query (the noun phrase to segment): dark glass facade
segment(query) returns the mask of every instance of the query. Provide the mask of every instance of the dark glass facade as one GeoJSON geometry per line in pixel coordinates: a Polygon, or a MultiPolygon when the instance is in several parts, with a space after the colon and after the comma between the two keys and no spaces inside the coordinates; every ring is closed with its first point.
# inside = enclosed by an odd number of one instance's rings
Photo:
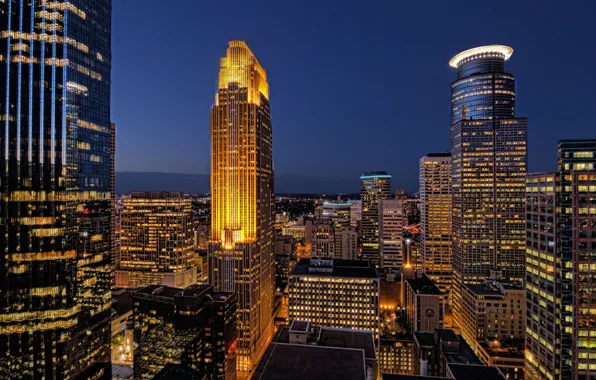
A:
{"type": "Polygon", "coordinates": [[[457,80],[451,84],[451,125],[462,119],[478,120],[483,119],[505,119],[514,117],[515,93],[515,80],[513,76],[505,71],[505,60],[509,57],[505,46],[490,50],[490,46],[485,49],[479,48],[469,50],[469,54],[462,53],[453,59],[451,64],[457,67],[457,80]]]}
{"type": "Polygon", "coordinates": [[[360,191],[362,206],[361,234],[362,254],[362,259],[374,261],[377,266],[381,265],[379,250],[379,201],[383,199],[387,199],[391,197],[391,191],[390,187],[391,175],[385,172],[370,172],[363,174],[360,178],[360,191]]]}
{"type": "Polygon", "coordinates": [[[0,378],[44,379],[85,377],[106,378],[111,377],[110,360],[111,235],[110,224],[112,199],[111,186],[110,76],[111,60],[111,0],[80,0],[64,1],[6,0],[0,2],[0,91],[4,91],[0,105],[0,252],[0,378]]]}

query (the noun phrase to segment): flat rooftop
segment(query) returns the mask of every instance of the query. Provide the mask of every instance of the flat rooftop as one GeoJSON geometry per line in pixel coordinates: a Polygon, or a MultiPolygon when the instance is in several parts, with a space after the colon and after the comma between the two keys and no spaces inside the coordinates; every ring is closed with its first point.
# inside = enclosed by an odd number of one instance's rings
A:
{"type": "Polygon", "coordinates": [[[441,295],[442,293],[432,280],[431,280],[424,274],[420,275],[422,276],[412,279],[407,279],[406,281],[416,294],[429,295],[441,295]]]}
{"type": "Polygon", "coordinates": [[[507,282],[497,282],[493,283],[473,284],[464,285],[469,289],[469,291],[476,295],[491,296],[499,296],[503,295],[500,288],[501,286],[504,291],[510,290],[525,291],[521,283],[507,282]]]}
{"type": "Polygon", "coordinates": [[[291,380],[314,379],[337,380],[366,380],[364,351],[360,350],[341,348],[322,347],[311,345],[273,343],[268,346],[251,379],[256,380],[291,380]]]}
{"type": "Polygon", "coordinates": [[[371,261],[365,260],[345,260],[333,259],[333,266],[329,268],[328,272],[322,271],[310,272],[311,264],[311,259],[301,259],[294,267],[289,276],[299,276],[328,277],[368,278],[379,281],[380,275],[377,269],[371,261]]]}
{"type": "Polygon", "coordinates": [[[414,332],[414,337],[417,342],[418,342],[419,346],[434,346],[435,344],[434,337],[434,333],[430,332],[414,332]]]}
{"type": "Polygon", "coordinates": [[[428,380],[447,379],[442,377],[426,376],[414,375],[392,374],[382,374],[382,380],[428,380]]]}
{"type": "Polygon", "coordinates": [[[455,380],[505,380],[506,378],[498,368],[489,366],[479,365],[460,364],[448,363],[448,369],[453,375],[455,380]]]}
{"type": "Polygon", "coordinates": [[[366,359],[375,359],[376,357],[374,338],[372,331],[360,331],[356,330],[352,331],[344,329],[333,329],[323,328],[320,334],[320,338],[318,344],[319,346],[330,347],[343,348],[362,349],[366,359]]]}
{"type": "Polygon", "coordinates": [[[445,357],[447,363],[456,364],[467,364],[480,365],[484,364],[481,361],[464,339],[459,334],[460,343],[459,352],[448,352],[444,351],[443,353],[445,357]]]}

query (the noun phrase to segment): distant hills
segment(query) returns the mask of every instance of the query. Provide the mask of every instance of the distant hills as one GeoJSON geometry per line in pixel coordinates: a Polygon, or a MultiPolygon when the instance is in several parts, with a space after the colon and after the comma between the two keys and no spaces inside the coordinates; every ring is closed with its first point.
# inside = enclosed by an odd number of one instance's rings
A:
{"type": "MultiPolygon", "coordinates": [[[[155,172],[116,172],[116,194],[126,194],[132,191],[181,191],[192,194],[199,193],[206,193],[210,191],[209,175],[203,174],[190,174],[155,172]]],[[[275,175],[275,193],[320,193],[359,192],[359,178],[347,179],[340,179],[324,177],[308,177],[288,175],[275,175]]]]}

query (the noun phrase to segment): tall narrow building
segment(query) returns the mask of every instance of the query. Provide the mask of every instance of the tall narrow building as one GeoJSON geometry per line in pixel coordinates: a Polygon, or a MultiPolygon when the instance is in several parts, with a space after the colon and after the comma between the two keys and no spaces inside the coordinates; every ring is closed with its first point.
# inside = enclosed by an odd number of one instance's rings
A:
{"type": "Polygon", "coordinates": [[[360,178],[360,191],[362,204],[361,217],[361,228],[360,232],[362,248],[362,258],[366,260],[371,260],[378,266],[380,265],[379,248],[378,220],[379,220],[378,208],[379,200],[391,198],[390,181],[392,176],[385,172],[370,172],[363,174],[360,178]]]}
{"type": "Polygon", "coordinates": [[[429,278],[448,296],[450,292],[452,283],[451,244],[452,235],[451,230],[452,207],[451,186],[452,165],[451,164],[451,153],[430,153],[420,159],[419,171],[420,205],[420,247],[423,269],[429,278]]]}
{"type": "Polygon", "coordinates": [[[480,283],[491,274],[497,278],[522,279],[525,271],[525,177],[527,169],[527,118],[515,118],[514,109],[515,94],[513,76],[505,71],[505,62],[514,51],[509,47],[497,45],[470,49],[455,56],[450,62],[451,66],[457,68],[457,78],[451,85],[452,120],[451,135],[452,170],[452,244],[453,284],[452,294],[454,323],[461,327],[462,293],[463,284],[480,283]]]}
{"type": "Polygon", "coordinates": [[[401,269],[404,262],[403,238],[403,234],[406,221],[402,199],[380,199],[378,206],[378,238],[380,262],[380,268],[386,268],[401,269]]]}
{"type": "Polygon", "coordinates": [[[265,71],[244,41],[231,41],[226,56],[220,61],[219,88],[211,114],[211,183],[212,205],[210,255],[210,280],[216,291],[235,291],[237,298],[238,354],[237,367],[239,371],[250,371],[257,363],[273,332],[272,313],[274,298],[274,282],[275,264],[273,248],[273,220],[274,208],[273,185],[272,140],[268,85],[265,71]]]}
{"type": "Polygon", "coordinates": [[[0,378],[33,379],[111,378],[110,353],[111,264],[111,155],[110,132],[111,0],[32,1],[6,0],[0,2],[0,147],[0,237],[0,378]]]}

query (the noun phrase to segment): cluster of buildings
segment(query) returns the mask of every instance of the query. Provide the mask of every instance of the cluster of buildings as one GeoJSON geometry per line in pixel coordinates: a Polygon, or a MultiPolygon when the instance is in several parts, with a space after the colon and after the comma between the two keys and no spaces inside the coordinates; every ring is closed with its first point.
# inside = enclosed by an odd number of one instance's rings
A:
{"type": "Polygon", "coordinates": [[[244,41],[232,41],[220,63],[218,89],[211,113],[212,166],[210,228],[196,228],[191,197],[178,192],[135,192],[123,198],[116,208],[114,189],[115,124],[110,122],[110,1],[46,2],[41,13],[33,2],[0,1],[1,22],[0,87],[7,90],[2,109],[0,235],[0,376],[4,378],[112,379],[112,336],[129,327],[124,350],[131,352],[132,373],[114,371],[114,376],[141,379],[331,378],[362,379],[452,378],[583,380],[593,379],[596,361],[596,287],[593,277],[596,265],[596,140],[563,140],[558,144],[558,164],[551,173],[527,173],[527,119],[515,115],[515,77],[504,68],[514,50],[505,46],[485,46],[461,52],[449,62],[458,74],[451,86],[451,152],[430,153],[420,159],[420,200],[407,199],[403,191],[391,192],[391,176],[385,172],[369,172],[360,176],[360,200],[319,203],[314,214],[294,224],[275,215],[269,87],[265,71],[244,41]]]}

